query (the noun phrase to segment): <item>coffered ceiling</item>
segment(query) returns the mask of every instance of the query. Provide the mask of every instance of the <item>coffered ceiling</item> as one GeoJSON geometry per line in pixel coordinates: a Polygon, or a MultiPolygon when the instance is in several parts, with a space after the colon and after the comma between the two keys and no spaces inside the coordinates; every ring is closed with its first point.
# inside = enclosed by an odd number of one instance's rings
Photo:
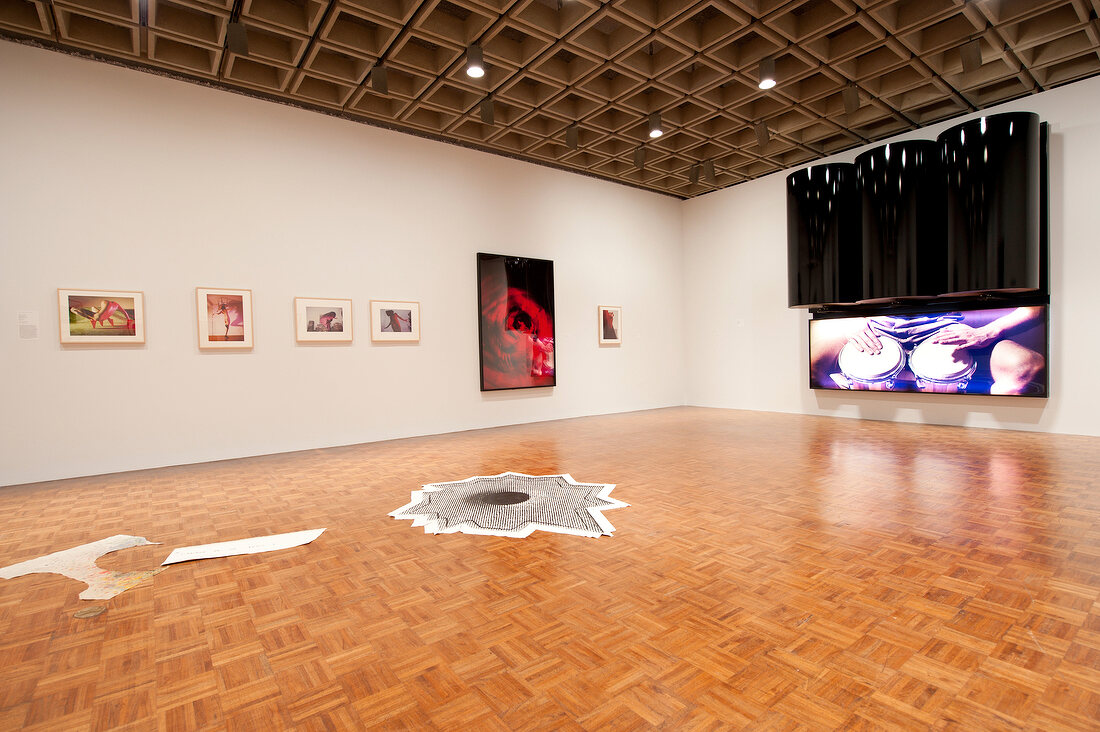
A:
{"type": "Polygon", "coordinates": [[[168,73],[186,78],[686,198],[735,184],[907,130],[1100,73],[1099,0],[513,0],[0,0],[0,36],[168,73]],[[466,75],[467,48],[483,48],[486,74],[478,80],[466,75]],[[761,60],[774,59],[777,85],[766,92],[758,87],[761,60]],[[238,20],[245,29],[247,52],[228,36],[238,20]],[[650,139],[650,114],[659,113],[664,135],[650,139]],[[977,39],[981,57],[963,64],[966,45],[977,39]]]}

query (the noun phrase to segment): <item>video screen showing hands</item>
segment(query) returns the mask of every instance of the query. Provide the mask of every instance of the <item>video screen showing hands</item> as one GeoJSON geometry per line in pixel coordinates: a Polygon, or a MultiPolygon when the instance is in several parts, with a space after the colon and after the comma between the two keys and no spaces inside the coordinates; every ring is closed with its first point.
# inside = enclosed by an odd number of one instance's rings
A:
{"type": "Polygon", "coordinates": [[[819,389],[1047,396],[1047,306],[1022,307],[866,317],[811,319],[810,324],[810,386],[819,389]]]}

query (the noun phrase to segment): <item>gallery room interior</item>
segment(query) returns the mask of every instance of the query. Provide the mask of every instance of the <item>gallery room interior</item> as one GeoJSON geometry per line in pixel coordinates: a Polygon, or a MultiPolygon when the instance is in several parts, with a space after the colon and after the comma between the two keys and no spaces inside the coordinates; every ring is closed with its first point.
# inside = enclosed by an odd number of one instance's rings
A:
{"type": "Polygon", "coordinates": [[[1096,729],[1100,711],[1100,425],[1094,373],[1100,116],[1100,2],[1089,0],[0,0],[0,364],[0,730],[409,729],[1096,729]],[[1009,330],[1020,388],[1005,388],[1002,341],[979,344],[965,374],[922,377],[926,346],[1027,311],[1034,319],[1009,330]],[[988,237],[991,266],[977,266],[955,220],[988,237]],[[872,163],[910,194],[886,204],[870,183],[872,163]],[[1028,128],[1026,166],[991,142],[1003,127],[1010,148],[1028,128]],[[897,364],[867,377],[852,365],[892,349],[897,364]],[[972,168],[985,171],[979,195],[955,195],[972,168]],[[823,340],[849,318],[867,330],[845,330],[825,360],[823,340]],[[878,280],[891,256],[907,289],[878,280]]]}

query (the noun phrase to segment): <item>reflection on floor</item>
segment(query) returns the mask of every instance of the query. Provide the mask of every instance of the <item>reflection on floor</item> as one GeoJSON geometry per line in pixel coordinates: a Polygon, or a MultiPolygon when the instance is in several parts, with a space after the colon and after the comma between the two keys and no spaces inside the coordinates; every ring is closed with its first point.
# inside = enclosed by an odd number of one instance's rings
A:
{"type": "Polygon", "coordinates": [[[162,545],[135,547],[104,556],[98,566],[122,572],[157,565],[172,547],[326,526],[322,539],[290,550],[181,564],[106,602],[107,611],[93,618],[74,619],[81,583],[42,573],[0,582],[0,728],[85,729],[356,729],[376,724],[417,729],[845,727],[1095,729],[1100,703],[1100,439],[747,412],[679,408],[538,424],[0,489],[0,566],[116,534],[138,534],[162,545]],[[424,483],[511,470],[531,474],[570,473],[577,481],[617,483],[614,495],[632,506],[614,514],[615,537],[604,541],[537,531],[526,539],[423,532],[386,516],[424,483]]]}

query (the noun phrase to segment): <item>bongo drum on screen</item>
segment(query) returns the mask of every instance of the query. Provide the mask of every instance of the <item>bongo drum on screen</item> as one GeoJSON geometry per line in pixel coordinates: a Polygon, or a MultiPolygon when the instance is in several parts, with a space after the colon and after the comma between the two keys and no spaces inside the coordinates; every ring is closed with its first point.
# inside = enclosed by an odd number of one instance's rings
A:
{"type": "Polygon", "coordinates": [[[859,390],[892,390],[894,383],[894,379],[903,368],[905,363],[905,355],[898,341],[887,336],[879,335],[879,340],[883,349],[877,354],[859,350],[850,342],[845,345],[839,355],[838,364],[843,375],[849,383],[847,388],[859,390]]]}
{"type": "Polygon", "coordinates": [[[955,346],[925,341],[915,348],[909,358],[909,367],[915,377],[918,390],[925,392],[953,393],[965,390],[977,367],[975,360],[967,350],[959,350],[955,346]]]}

